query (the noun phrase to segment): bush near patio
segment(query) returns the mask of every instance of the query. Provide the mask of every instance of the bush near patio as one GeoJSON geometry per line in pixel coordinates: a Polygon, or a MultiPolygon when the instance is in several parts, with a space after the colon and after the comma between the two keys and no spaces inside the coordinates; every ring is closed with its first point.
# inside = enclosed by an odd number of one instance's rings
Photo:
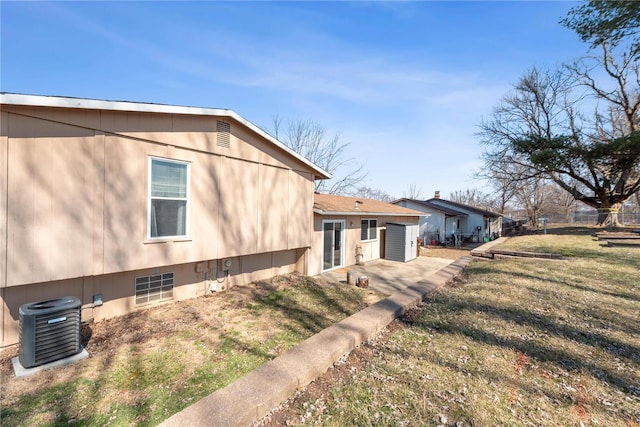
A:
{"type": "Polygon", "coordinates": [[[596,229],[589,228],[550,229],[547,235],[524,236],[510,239],[500,248],[559,253],[569,261],[518,260],[474,261],[465,274],[390,326],[386,335],[356,350],[343,366],[337,367],[343,374],[322,391],[315,390],[312,395],[302,395],[272,419],[308,425],[482,426],[497,425],[522,426],[580,426],[587,425],[639,427],[640,418],[640,249],[606,247],[592,236],[596,229]],[[367,354],[368,361],[357,360],[359,354],[367,354]]]}

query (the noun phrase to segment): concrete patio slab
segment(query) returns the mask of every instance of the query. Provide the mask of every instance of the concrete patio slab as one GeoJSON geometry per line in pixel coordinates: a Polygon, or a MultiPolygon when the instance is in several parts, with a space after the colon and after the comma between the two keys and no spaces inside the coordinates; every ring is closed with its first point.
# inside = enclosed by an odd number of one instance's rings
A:
{"type": "Polygon", "coordinates": [[[368,262],[363,265],[356,265],[337,269],[326,272],[316,277],[327,282],[341,282],[346,284],[348,271],[354,271],[358,276],[363,275],[369,277],[369,288],[385,295],[391,295],[408,287],[422,280],[430,277],[431,275],[454,262],[452,259],[437,258],[422,256],[406,263],[381,259],[368,262]]]}

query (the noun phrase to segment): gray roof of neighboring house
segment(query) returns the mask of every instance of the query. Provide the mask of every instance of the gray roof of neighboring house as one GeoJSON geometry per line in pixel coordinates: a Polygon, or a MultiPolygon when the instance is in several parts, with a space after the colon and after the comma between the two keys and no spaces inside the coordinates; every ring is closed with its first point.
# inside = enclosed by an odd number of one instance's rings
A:
{"type": "Polygon", "coordinates": [[[501,217],[501,214],[482,209],[468,205],[447,200],[439,198],[434,198],[424,201],[432,204],[437,203],[433,201],[441,202],[450,206],[447,206],[453,209],[457,208],[466,209],[475,212],[484,216],[495,217],[501,217]]]}
{"type": "Polygon", "coordinates": [[[424,206],[431,209],[439,211],[443,213],[448,216],[468,216],[467,213],[450,208],[441,206],[431,202],[413,199],[406,198],[402,198],[392,202],[394,205],[398,202],[405,201],[413,202],[413,203],[424,206]]]}
{"type": "Polygon", "coordinates": [[[232,118],[267,140],[274,145],[313,169],[317,178],[324,179],[332,178],[332,175],[303,156],[288,147],[270,134],[244,118],[232,110],[226,109],[181,106],[155,103],[146,103],[126,101],[116,101],[57,96],[34,95],[0,92],[0,104],[41,107],[52,107],[97,110],[175,114],[210,116],[222,116],[232,118]]]}

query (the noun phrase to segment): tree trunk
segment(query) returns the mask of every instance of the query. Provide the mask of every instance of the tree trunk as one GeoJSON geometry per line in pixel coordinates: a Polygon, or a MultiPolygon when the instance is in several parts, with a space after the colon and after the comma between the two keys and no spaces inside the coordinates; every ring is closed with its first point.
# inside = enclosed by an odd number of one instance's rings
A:
{"type": "Polygon", "coordinates": [[[622,227],[622,224],[619,222],[618,215],[619,210],[622,205],[621,203],[615,203],[611,205],[613,206],[600,208],[598,210],[598,225],[604,227],[622,227]]]}

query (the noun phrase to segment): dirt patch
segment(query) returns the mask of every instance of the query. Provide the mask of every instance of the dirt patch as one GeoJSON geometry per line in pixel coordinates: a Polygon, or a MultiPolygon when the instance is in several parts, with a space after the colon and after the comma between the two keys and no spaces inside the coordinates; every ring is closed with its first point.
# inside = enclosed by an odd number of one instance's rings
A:
{"type": "Polygon", "coordinates": [[[456,260],[460,257],[470,255],[471,250],[479,245],[472,246],[458,247],[436,246],[428,246],[420,248],[420,256],[439,258],[456,260]]]}

